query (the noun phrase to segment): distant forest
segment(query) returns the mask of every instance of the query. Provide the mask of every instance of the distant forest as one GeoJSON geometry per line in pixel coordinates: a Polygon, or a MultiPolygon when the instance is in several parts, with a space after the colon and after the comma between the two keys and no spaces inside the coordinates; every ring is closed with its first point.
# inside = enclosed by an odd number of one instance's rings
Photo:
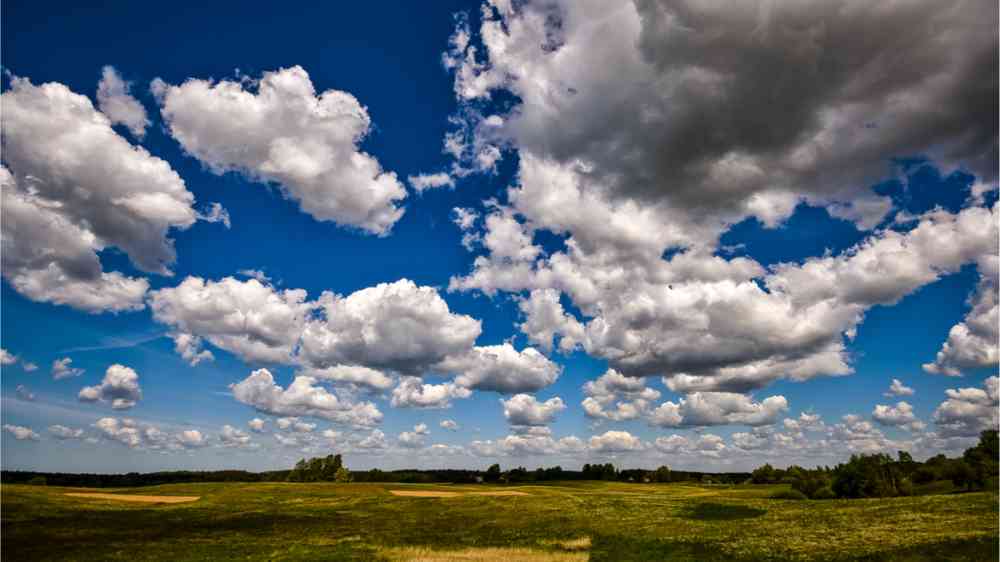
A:
{"type": "Polygon", "coordinates": [[[1,471],[0,482],[12,484],[30,484],[77,487],[130,487],[199,482],[323,482],[440,483],[476,483],[521,484],[534,482],[595,480],[640,483],[689,482],[707,484],[789,484],[792,488],[778,493],[778,499],[812,499],[903,496],[918,493],[917,487],[933,488],[935,483],[950,482],[956,489],[997,488],[1000,451],[997,430],[983,431],[977,445],[966,450],[962,457],[952,459],[940,454],[923,462],[914,461],[908,452],[902,451],[894,458],[882,453],[853,455],[848,462],[832,467],[801,468],[795,465],[781,470],[767,464],[751,472],[733,472],[719,473],[673,470],[664,465],[656,469],[619,469],[612,464],[585,464],[581,470],[566,470],[559,466],[529,470],[521,466],[503,470],[498,463],[485,470],[447,469],[420,469],[349,471],[343,464],[341,454],[300,460],[291,470],[256,472],[236,470],[208,471],[179,471],[115,474],[82,474],[23,471],[1,471]]]}

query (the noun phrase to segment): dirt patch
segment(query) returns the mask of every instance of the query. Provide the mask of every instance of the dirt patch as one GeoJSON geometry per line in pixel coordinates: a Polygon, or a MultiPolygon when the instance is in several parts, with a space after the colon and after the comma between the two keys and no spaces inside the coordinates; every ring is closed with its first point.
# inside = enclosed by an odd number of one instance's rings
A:
{"type": "Polygon", "coordinates": [[[461,550],[434,550],[417,547],[383,549],[378,552],[392,562],[490,562],[500,560],[507,562],[586,562],[589,558],[589,554],[585,552],[555,552],[522,548],[473,548],[461,550]]]}
{"type": "Polygon", "coordinates": [[[66,496],[101,499],[105,499],[128,502],[145,503],[177,503],[192,502],[200,499],[200,496],[167,496],[145,495],[135,495],[100,493],[65,493],[66,496]]]}
{"type": "Polygon", "coordinates": [[[526,496],[531,495],[524,492],[516,491],[495,491],[473,492],[445,491],[423,490],[418,491],[414,490],[389,490],[390,493],[397,496],[412,497],[431,497],[440,498],[466,496],[472,495],[475,496],[526,496]]]}
{"type": "Polygon", "coordinates": [[[592,545],[591,537],[585,536],[575,539],[561,540],[541,541],[541,544],[558,547],[563,550],[572,551],[585,551],[590,549],[592,545]]]}
{"type": "Polygon", "coordinates": [[[456,497],[462,495],[461,493],[448,491],[421,491],[399,490],[390,490],[389,492],[394,495],[408,497],[456,497]]]}

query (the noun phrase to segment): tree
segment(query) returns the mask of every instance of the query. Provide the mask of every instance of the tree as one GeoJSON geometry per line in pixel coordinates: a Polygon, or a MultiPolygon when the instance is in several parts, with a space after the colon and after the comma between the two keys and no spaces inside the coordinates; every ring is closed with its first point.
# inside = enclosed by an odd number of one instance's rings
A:
{"type": "Polygon", "coordinates": [[[499,464],[492,464],[487,470],[484,476],[484,480],[488,482],[497,482],[500,478],[501,474],[501,470],[499,464]]]}

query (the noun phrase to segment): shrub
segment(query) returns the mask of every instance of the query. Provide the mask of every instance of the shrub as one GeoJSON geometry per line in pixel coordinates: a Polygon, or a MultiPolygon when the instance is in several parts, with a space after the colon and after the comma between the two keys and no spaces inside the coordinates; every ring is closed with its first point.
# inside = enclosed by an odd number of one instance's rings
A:
{"type": "Polygon", "coordinates": [[[832,499],[836,499],[836,495],[832,489],[829,485],[816,490],[811,497],[818,500],[832,499]]]}

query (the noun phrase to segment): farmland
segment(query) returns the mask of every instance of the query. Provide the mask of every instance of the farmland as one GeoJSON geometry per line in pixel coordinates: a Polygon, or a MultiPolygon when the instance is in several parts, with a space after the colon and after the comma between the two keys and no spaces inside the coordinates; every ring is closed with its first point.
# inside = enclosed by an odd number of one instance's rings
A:
{"type": "Polygon", "coordinates": [[[559,482],[528,486],[293,483],[229,483],[177,484],[126,489],[103,489],[99,492],[148,496],[183,496],[197,500],[172,503],[116,500],[105,497],[68,496],[96,492],[91,489],[4,484],[2,488],[3,560],[249,560],[484,560],[502,558],[508,562],[546,560],[996,560],[998,545],[998,497],[994,491],[878,499],[804,501],[771,499],[784,485],[741,485],[637,484],[605,482],[559,482]]]}

